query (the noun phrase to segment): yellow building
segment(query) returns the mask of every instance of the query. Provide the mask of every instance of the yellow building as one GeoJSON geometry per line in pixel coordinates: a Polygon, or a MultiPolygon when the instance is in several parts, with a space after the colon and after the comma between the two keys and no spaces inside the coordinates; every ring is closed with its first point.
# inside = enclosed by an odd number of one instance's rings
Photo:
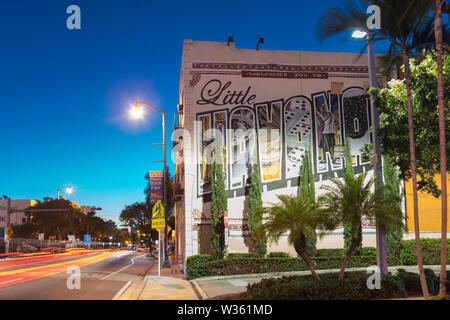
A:
{"type": "MultiPolygon", "coordinates": [[[[437,198],[426,192],[420,192],[419,190],[418,197],[419,227],[420,231],[441,231],[441,197],[437,198]]],[[[412,179],[405,181],[406,203],[406,211],[407,231],[414,231],[414,219],[413,200],[412,179]]],[[[449,190],[450,186],[450,174],[447,173],[447,207],[450,208],[450,194],[449,190]]],[[[439,189],[441,188],[441,176],[439,174],[434,178],[439,189]]],[[[450,230],[450,219],[447,219],[447,230],[450,230]]]]}

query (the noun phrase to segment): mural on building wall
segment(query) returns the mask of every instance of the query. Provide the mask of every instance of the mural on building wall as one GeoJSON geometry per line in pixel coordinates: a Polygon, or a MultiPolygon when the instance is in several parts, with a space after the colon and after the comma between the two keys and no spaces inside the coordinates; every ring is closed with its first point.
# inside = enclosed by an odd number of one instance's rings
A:
{"type": "MultiPolygon", "coordinates": [[[[197,114],[199,125],[197,140],[199,161],[198,168],[199,179],[198,196],[210,192],[211,165],[206,164],[203,158],[203,152],[212,139],[205,139],[205,132],[212,127],[221,131],[220,143],[222,147],[222,162],[229,165],[224,165],[224,175],[229,196],[233,196],[232,190],[243,190],[247,184],[253,161],[259,160],[262,184],[267,184],[268,190],[285,188],[289,179],[291,187],[297,185],[301,166],[307,149],[311,148],[314,157],[313,166],[316,181],[325,180],[343,173],[345,168],[344,155],[346,137],[350,142],[353,166],[361,171],[368,163],[361,162],[360,149],[370,141],[369,99],[365,90],[360,87],[348,87],[338,94],[325,91],[312,93],[309,97],[300,95],[269,101],[258,102],[253,94],[252,99],[257,101],[248,105],[238,105],[228,110],[213,110],[197,114]],[[232,129],[227,133],[227,128],[232,129]]],[[[214,92],[202,90],[202,101],[208,101],[221,106],[242,102],[239,94],[229,93],[221,99],[222,87],[219,81],[214,92]]],[[[231,88],[231,82],[226,82],[226,89],[231,88]]],[[[205,87],[217,82],[210,81],[205,87]]],[[[251,87],[245,92],[249,96],[251,87]]]]}
{"type": "Polygon", "coordinates": [[[258,104],[255,104],[255,109],[257,114],[258,132],[258,149],[261,177],[263,182],[277,180],[281,179],[282,150],[281,119],[282,101],[278,101],[258,104]]]}
{"type": "Polygon", "coordinates": [[[231,143],[230,154],[231,180],[230,183],[232,189],[244,187],[248,176],[249,176],[250,168],[254,154],[254,149],[256,142],[254,113],[252,109],[248,107],[238,107],[231,112],[230,121],[230,127],[232,131],[230,139],[231,143]]]}
{"type": "Polygon", "coordinates": [[[286,101],[284,109],[284,115],[286,147],[286,179],[297,177],[300,175],[300,170],[307,148],[312,145],[312,114],[311,101],[306,97],[302,96],[298,96],[289,99],[286,101]]]}

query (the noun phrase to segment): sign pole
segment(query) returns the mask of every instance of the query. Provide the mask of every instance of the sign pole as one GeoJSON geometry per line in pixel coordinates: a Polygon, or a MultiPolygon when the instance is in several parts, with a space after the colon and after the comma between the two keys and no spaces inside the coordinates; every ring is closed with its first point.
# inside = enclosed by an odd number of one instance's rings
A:
{"type": "Polygon", "coordinates": [[[161,239],[160,232],[161,234],[161,229],[158,229],[158,277],[160,277],[160,272],[161,262],[160,258],[161,254],[161,239]]]}
{"type": "Polygon", "coordinates": [[[10,226],[10,222],[11,204],[11,200],[12,199],[8,198],[6,200],[6,221],[5,236],[6,234],[7,236],[6,240],[5,247],[5,253],[8,254],[9,252],[9,247],[10,237],[8,233],[8,236],[7,233],[8,232],[6,232],[10,226]]]}

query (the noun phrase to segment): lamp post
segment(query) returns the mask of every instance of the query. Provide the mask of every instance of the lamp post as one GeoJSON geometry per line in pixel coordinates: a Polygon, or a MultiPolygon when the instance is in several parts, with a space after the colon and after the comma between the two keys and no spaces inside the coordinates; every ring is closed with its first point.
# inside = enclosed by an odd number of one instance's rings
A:
{"type": "MultiPolygon", "coordinates": [[[[383,198],[383,180],[382,163],[380,143],[378,134],[379,130],[379,114],[372,93],[370,99],[372,126],[372,137],[373,155],[377,157],[371,157],[371,162],[374,167],[374,172],[376,180],[375,185],[375,189],[383,198]]],[[[377,264],[382,275],[388,273],[387,263],[386,240],[385,226],[381,223],[377,222],[376,231],[377,264]]],[[[362,38],[367,36],[368,64],[370,87],[377,88],[376,80],[375,57],[371,30],[370,32],[355,30],[352,35],[353,38],[362,38]]]]}
{"type": "MultiPolygon", "coordinates": [[[[137,119],[143,117],[143,111],[139,105],[142,104],[146,105],[151,108],[154,112],[162,113],[163,137],[163,143],[157,143],[153,145],[162,145],[163,147],[163,205],[166,210],[167,204],[167,200],[166,181],[167,177],[166,162],[166,134],[165,123],[166,125],[165,116],[165,109],[159,110],[156,109],[148,103],[143,101],[136,101],[135,105],[131,110],[131,116],[137,119]]],[[[166,224],[165,222],[165,235],[163,252],[164,256],[163,267],[170,267],[167,255],[167,243],[168,239],[167,234],[167,220],[165,215],[166,224]]],[[[154,160],[154,162],[160,162],[160,160],[154,160]]]]}
{"type": "Polygon", "coordinates": [[[73,188],[70,186],[65,186],[62,188],[58,188],[57,191],[57,199],[60,199],[60,191],[63,191],[65,188],[65,192],[69,194],[71,194],[73,192],[73,188]]]}

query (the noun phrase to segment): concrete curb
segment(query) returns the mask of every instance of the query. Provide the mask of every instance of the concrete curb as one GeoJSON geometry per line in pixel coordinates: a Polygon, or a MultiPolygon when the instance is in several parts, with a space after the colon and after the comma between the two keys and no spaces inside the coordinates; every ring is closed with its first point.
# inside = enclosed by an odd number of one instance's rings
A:
{"type": "MultiPolygon", "coordinates": [[[[211,276],[198,278],[188,281],[193,282],[197,282],[219,280],[223,280],[245,278],[267,278],[278,277],[296,275],[305,275],[310,274],[309,270],[305,271],[299,271],[281,272],[265,273],[243,274],[232,275],[222,276],[211,276]]],[[[409,272],[418,272],[418,266],[392,266],[388,267],[388,271],[392,272],[400,269],[404,269],[409,272]]],[[[316,270],[316,273],[320,274],[323,273],[338,273],[341,269],[323,269],[321,270],[316,270]]],[[[436,271],[440,272],[440,265],[424,265],[424,269],[431,269],[436,272],[436,271]]],[[[368,267],[360,267],[356,268],[346,268],[346,272],[349,271],[366,271],[368,267]]]]}
{"type": "Polygon", "coordinates": [[[195,288],[197,290],[201,297],[201,300],[205,300],[209,298],[207,294],[205,292],[200,286],[196,280],[191,280],[193,281],[189,281],[195,288]]]}

